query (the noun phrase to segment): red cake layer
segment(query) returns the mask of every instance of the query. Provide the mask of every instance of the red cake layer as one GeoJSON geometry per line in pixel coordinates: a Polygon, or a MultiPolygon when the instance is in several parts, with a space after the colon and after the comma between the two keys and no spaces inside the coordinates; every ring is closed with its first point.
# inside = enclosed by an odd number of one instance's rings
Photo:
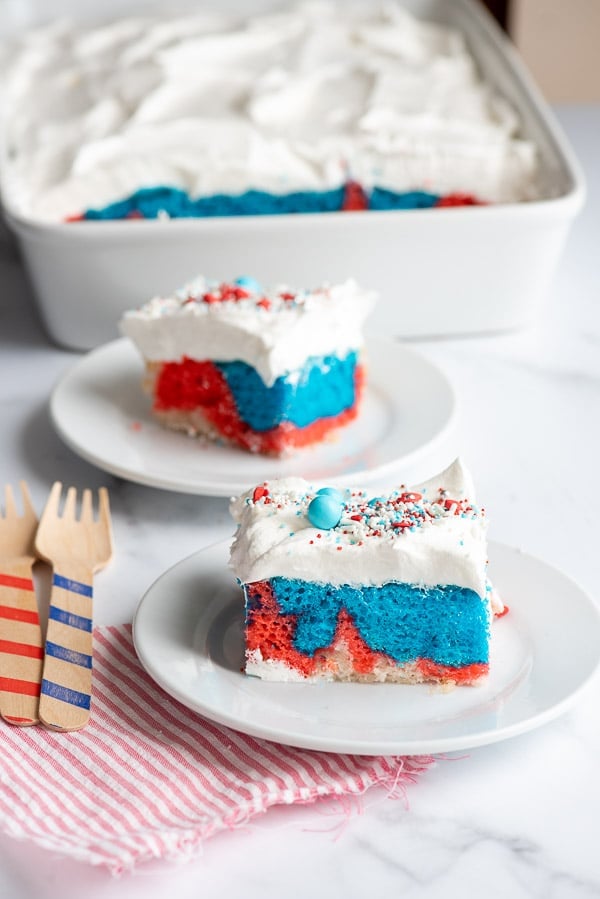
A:
{"type": "Polygon", "coordinates": [[[335,416],[319,419],[305,427],[299,427],[290,422],[284,422],[272,429],[260,432],[253,429],[242,420],[225,377],[215,364],[208,360],[197,361],[186,357],[180,362],[164,362],[157,375],[154,390],[154,409],[159,412],[173,410],[188,412],[198,409],[215,430],[226,439],[251,451],[266,454],[278,454],[288,448],[299,448],[319,442],[331,431],[350,422],[356,417],[364,383],[364,368],[358,364],[355,371],[355,400],[354,405],[335,416]]]}
{"type": "Polygon", "coordinates": [[[471,195],[462,193],[454,193],[439,197],[435,204],[435,208],[471,206],[476,206],[489,205],[484,202],[471,195]]]}

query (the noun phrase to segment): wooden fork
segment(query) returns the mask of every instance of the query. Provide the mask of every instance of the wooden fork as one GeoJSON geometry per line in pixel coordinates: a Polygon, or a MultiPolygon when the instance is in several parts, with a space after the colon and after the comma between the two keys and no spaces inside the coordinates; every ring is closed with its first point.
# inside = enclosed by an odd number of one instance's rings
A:
{"type": "Polygon", "coordinates": [[[5,486],[5,514],[0,516],[0,714],[9,723],[23,726],[37,723],[43,654],[41,630],[32,577],[32,568],[35,558],[34,540],[38,522],[25,482],[20,482],[24,514],[19,515],[11,486],[5,486]]]}
{"type": "Polygon", "coordinates": [[[107,564],[112,555],[112,538],[108,494],[106,488],[100,488],[98,518],[94,520],[92,494],[90,489],[83,490],[80,517],[76,518],[77,490],[73,487],[68,488],[62,516],[58,513],[63,484],[56,482],[53,486],[39,524],[35,545],[39,555],[54,566],[39,711],[40,720],[50,728],[63,731],[78,730],[86,725],[90,712],[92,677],[92,620],[93,575],[107,564]]]}

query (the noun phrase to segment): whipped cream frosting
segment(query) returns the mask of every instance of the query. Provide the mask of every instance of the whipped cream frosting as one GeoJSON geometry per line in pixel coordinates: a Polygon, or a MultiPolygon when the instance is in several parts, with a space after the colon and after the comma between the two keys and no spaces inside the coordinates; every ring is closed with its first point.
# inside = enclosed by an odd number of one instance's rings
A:
{"type": "Polygon", "coordinates": [[[344,358],[350,351],[361,349],[364,341],[361,328],[375,301],[375,293],[361,289],[352,279],[338,285],[323,285],[315,289],[296,289],[281,285],[266,290],[248,279],[239,279],[243,285],[227,284],[199,277],[168,298],[156,297],[139,309],[128,311],[120,322],[120,331],[132,340],[146,361],[179,361],[185,356],[198,360],[209,359],[221,362],[240,360],[254,367],[268,387],[278,378],[302,368],[307,358],[334,355],[344,358]]]}
{"type": "MultiPolygon", "coordinates": [[[[401,487],[383,498],[360,489],[348,491],[339,525],[329,530],[318,529],[311,525],[306,511],[318,488],[299,478],[289,478],[271,481],[232,500],[230,510],[239,526],[232,545],[230,563],[237,578],[245,584],[278,576],[332,584],[380,585],[394,581],[424,586],[453,585],[472,589],[492,606],[491,589],[486,577],[487,550],[486,539],[487,524],[484,511],[476,506],[472,482],[462,463],[458,459],[450,468],[432,480],[413,488],[401,487]]],[[[494,603],[502,608],[498,597],[494,603]]]]}
{"type": "Polygon", "coordinates": [[[12,61],[3,83],[3,130],[7,168],[4,187],[18,209],[40,220],[55,221],[120,200],[139,189],[156,185],[180,188],[194,198],[222,193],[234,196],[252,188],[276,194],[333,189],[350,180],[399,192],[421,189],[441,194],[466,192],[488,202],[510,202],[536,197],[536,149],[521,137],[517,112],[481,77],[463,36],[455,30],[415,19],[396,2],[345,4],[320,1],[286,7],[283,11],[237,19],[217,13],[126,18],[96,27],[81,27],[67,21],[25,34],[9,53],[12,61]]]}

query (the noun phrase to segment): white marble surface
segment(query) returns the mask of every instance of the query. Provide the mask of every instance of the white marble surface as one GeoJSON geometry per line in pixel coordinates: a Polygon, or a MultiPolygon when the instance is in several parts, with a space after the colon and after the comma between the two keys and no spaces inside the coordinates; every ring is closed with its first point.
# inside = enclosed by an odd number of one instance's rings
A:
{"type": "MultiPolygon", "coordinates": [[[[199,895],[226,899],[325,895],[331,898],[383,894],[411,897],[585,897],[600,896],[600,868],[597,835],[600,816],[600,780],[597,767],[600,750],[600,683],[596,681],[567,715],[527,735],[443,759],[408,790],[406,803],[375,789],[363,799],[362,813],[347,818],[333,802],[314,807],[274,809],[238,832],[218,836],[207,843],[202,857],[183,866],[153,864],[122,880],[0,836],[0,897],[35,897],[159,897],[170,891],[181,899],[199,895]]],[[[545,315],[534,330],[507,336],[421,343],[419,348],[452,378],[462,399],[461,445],[491,518],[491,537],[520,547],[564,569],[593,595],[599,579],[598,461],[600,453],[600,281],[596,250],[600,223],[600,175],[595,138],[600,131],[600,107],[559,109],[559,114],[587,170],[589,202],[577,222],[548,299],[545,315]]],[[[46,404],[54,380],[78,358],[49,344],[39,324],[24,276],[11,242],[4,234],[0,243],[0,435],[1,483],[26,478],[39,507],[55,478],[81,487],[107,484],[111,489],[117,553],[112,565],[97,579],[97,623],[128,622],[143,591],[172,563],[232,531],[225,501],[152,490],[113,479],[75,457],[52,431],[46,404]]]]}

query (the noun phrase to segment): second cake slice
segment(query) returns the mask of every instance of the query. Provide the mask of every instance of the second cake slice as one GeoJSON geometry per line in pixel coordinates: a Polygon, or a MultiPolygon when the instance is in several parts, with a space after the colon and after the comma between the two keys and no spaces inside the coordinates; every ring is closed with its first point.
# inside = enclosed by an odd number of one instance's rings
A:
{"type": "Polygon", "coordinates": [[[156,297],[140,309],[125,313],[120,330],[134,342],[147,364],[146,386],[153,398],[153,414],[167,427],[234,443],[252,452],[280,455],[298,447],[313,445],[357,415],[364,382],[362,326],[374,303],[374,295],[353,282],[302,290],[281,286],[267,290],[248,277],[225,283],[199,278],[169,298],[156,297]]]}

